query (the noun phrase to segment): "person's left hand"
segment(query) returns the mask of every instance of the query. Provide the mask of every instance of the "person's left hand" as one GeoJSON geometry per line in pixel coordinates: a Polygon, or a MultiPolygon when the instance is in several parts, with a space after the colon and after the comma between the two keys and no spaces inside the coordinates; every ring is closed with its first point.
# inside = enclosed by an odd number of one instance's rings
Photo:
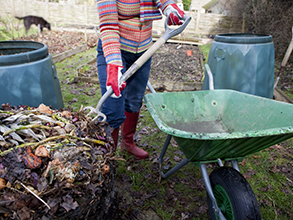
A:
{"type": "Polygon", "coordinates": [[[180,25],[184,22],[179,19],[182,19],[185,13],[177,6],[178,5],[174,3],[169,5],[165,8],[164,12],[164,15],[168,17],[169,15],[168,25],[180,25]]]}

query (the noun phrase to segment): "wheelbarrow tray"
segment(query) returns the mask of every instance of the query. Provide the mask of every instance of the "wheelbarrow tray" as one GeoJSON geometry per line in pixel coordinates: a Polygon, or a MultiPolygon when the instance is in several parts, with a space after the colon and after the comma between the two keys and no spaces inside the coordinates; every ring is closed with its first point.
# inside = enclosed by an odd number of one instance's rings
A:
{"type": "Polygon", "coordinates": [[[175,140],[189,161],[193,162],[204,161],[213,161],[219,158],[224,160],[240,158],[253,153],[260,151],[285,140],[293,137],[293,105],[286,103],[277,101],[232,90],[220,90],[212,90],[185,92],[153,93],[145,95],[145,100],[148,110],[155,121],[159,129],[172,136],[175,140]]]}

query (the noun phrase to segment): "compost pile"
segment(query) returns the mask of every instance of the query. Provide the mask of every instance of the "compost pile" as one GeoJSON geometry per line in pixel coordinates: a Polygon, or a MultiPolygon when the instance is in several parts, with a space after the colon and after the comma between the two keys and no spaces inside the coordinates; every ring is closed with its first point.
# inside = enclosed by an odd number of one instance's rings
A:
{"type": "Polygon", "coordinates": [[[64,110],[53,110],[42,104],[37,108],[25,106],[16,108],[6,104],[0,110],[0,212],[0,219],[84,219],[100,219],[111,218],[115,208],[114,204],[116,193],[114,186],[115,158],[112,149],[112,143],[109,138],[111,131],[108,124],[100,121],[93,123],[91,118],[86,116],[83,109],[75,113],[64,110]]]}

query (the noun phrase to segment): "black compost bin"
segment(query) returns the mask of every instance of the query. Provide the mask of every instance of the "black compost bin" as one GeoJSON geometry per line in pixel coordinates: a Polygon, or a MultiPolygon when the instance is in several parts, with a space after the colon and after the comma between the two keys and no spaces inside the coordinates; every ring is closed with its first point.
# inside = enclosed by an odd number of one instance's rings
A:
{"type": "Polygon", "coordinates": [[[59,109],[64,107],[59,81],[54,63],[46,45],[40,42],[26,41],[0,41],[0,104],[7,103],[13,106],[24,105],[37,107],[42,103],[48,106],[59,109]]]}

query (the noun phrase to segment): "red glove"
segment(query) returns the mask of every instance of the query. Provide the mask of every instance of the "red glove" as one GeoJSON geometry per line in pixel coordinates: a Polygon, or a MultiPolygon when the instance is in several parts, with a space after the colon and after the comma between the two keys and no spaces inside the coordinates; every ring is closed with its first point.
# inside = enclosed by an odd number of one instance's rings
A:
{"type": "Polygon", "coordinates": [[[174,3],[167,6],[164,11],[164,15],[168,17],[169,16],[168,26],[169,25],[181,25],[183,22],[179,19],[182,19],[185,13],[177,6],[178,5],[174,3]]]}
{"type": "Polygon", "coordinates": [[[122,75],[121,71],[123,68],[123,66],[116,65],[112,64],[107,64],[107,80],[106,85],[108,90],[109,86],[110,88],[111,86],[114,92],[114,94],[110,97],[114,97],[118,98],[121,96],[120,94],[126,86],[126,82],[124,82],[120,85],[119,86],[119,81],[122,75]],[[115,93],[115,97],[114,95],[115,93]]]}

